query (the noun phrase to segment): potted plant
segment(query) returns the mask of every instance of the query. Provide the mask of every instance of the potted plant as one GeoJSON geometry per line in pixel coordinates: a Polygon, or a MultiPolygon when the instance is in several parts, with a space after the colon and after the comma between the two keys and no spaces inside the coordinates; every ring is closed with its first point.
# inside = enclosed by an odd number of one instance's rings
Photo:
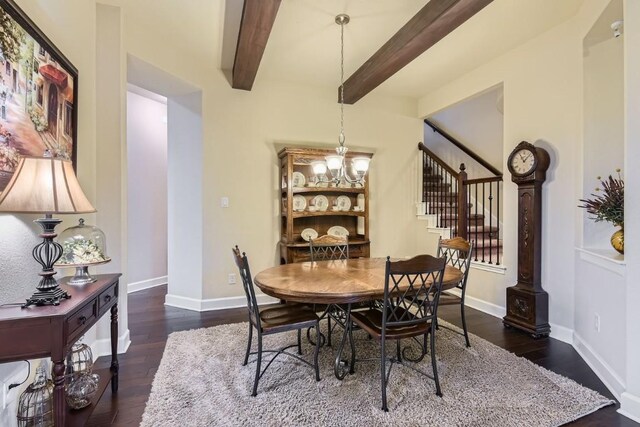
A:
{"type": "Polygon", "coordinates": [[[585,208],[595,222],[605,221],[611,223],[615,226],[620,227],[611,237],[611,244],[619,253],[624,254],[624,181],[620,173],[620,169],[617,169],[617,178],[610,176],[604,180],[600,177],[597,178],[600,182],[602,188],[596,188],[596,194],[592,193],[590,199],[579,199],[583,204],[578,207],[585,208]]]}

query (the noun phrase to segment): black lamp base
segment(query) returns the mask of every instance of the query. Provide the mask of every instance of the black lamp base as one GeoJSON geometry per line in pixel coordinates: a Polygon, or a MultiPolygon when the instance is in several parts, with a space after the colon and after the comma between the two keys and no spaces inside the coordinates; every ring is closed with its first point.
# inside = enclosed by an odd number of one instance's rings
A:
{"type": "Polygon", "coordinates": [[[62,300],[71,298],[71,296],[65,291],[58,287],[50,290],[44,291],[37,291],[28,299],[26,301],[22,308],[28,307],[32,305],[38,306],[51,305],[59,305],[62,300]]]}
{"type": "Polygon", "coordinates": [[[37,291],[30,297],[22,307],[23,308],[33,305],[39,306],[50,305],[59,305],[62,300],[67,299],[71,297],[68,293],[60,288],[55,278],[54,264],[58,261],[62,254],[63,249],[61,245],[53,240],[57,235],[54,228],[62,221],[51,216],[51,214],[46,214],[44,218],[41,218],[34,221],[40,225],[42,229],[40,236],[44,240],[34,248],[32,254],[35,260],[43,267],[40,273],[41,279],[39,283],[36,287],[37,291]]]}

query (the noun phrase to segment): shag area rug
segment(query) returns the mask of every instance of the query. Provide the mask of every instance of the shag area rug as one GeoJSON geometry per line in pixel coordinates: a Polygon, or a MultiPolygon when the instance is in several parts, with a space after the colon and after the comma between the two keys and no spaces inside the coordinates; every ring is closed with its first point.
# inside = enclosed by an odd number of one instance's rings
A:
{"type": "MultiPolygon", "coordinates": [[[[321,347],[319,357],[321,381],[316,383],[312,369],[287,356],[279,356],[260,380],[257,397],[250,397],[255,371],[255,356],[251,356],[249,365],[242,366],[249,324],[241,323],[173,333],[168,340],[143,417],[142,426],[440,426],[558,426],[582,417],[614,402],[593,391],[504,350],[471,334],[472,348],[466,348],[462,337],[444,328],[437,332],[436,351],[443,397],[436,397],[434,382],[397,363],[392,369],[387,392],[389,413],[381,411],[379,343],[369,339],[360,331],[354,333],[357,358],[373,358],[377,361],[356,363],[356,372],[339,382],[333,374],[334,349],[341,338],[341,330],[336,329],[333,347],[321,347]]],[[[264,349],[275,349],[295,342],[297,333],[293,332],[264,337],[264,349]]],[[[303,356],[312,359],[313,348],[303,337],[303,356]]],[[[426,372],[432,373],[429,355],[417,367],[426,372]]],[[[388,345],[388,351],[395,352],[395,345],[388,345]]],[[[265,353],[263,361],[269,361],[270,355],[265,353]]]]}

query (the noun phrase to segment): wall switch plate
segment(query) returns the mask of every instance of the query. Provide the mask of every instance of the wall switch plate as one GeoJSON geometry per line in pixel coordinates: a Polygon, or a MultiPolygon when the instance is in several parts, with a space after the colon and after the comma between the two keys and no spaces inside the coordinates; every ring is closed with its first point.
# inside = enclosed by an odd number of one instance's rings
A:
{"type": "Polygon", "coordinates": [[[600,332],[601,323],[600,321],[600,317],[598,313],[595,313],[594,318],[594,327],[597,332],[600,332]]]}
{"type": "Polygon", "coordinates": [[[236,274],[234,273],[230,273],[228,276],[228,284],[232,285],[235,284],[236,284],[236,274]]]}
{"type": "Polygon", "coordinates": [[[229,198],[227,197],[222,197],[221,200],[221,207],[224,208],[228,208],[229,206],[229,198]]]}

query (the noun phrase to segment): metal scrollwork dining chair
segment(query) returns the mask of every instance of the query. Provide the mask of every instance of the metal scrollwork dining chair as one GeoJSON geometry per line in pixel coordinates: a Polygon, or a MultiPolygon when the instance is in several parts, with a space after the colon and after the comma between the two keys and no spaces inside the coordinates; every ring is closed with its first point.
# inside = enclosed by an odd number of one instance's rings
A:
{"type": "MultiPolygon", "coordinates": [[[[470,264],[473,250],[474,242],[470,242],[460,237],[456,237],[451,239],[439,239],[437,253],[437,257],[446,257],[448,264],[462,271],[463,275],[462,279],[456,286],[460,291],[460,296],[454,294],[447,291],[443,292],[440,298],[440,305],[460,305],[463,334],[467,347],[470,347],[470,341],[468,335],[465,313],[465,300],[467,280],[470,269],[470,264]]],[[[454,332],[459,333],[455,329],[454,332]]]]}
{"type": "Polygon", "coordinates": [[[311,262],[312,261],[340,260],[349,258],[349,253],[348,236],[341,237],[329,235],[323,235],[323,236],[309,240],[311,262]]]}
{"type": "MultiPolygon", "coordinates": [[[[309,239],[310,257],[312,262],[317,261],[344,260],[349,258],[349,251],[348,236],[340,237],[341,236],[324,235],[314,239],[309,239]]],[[[331,346],[332,327],[330,312],[326,311],[321,317],[327,316],[327,324],[328,328],[327,337],[327,344],[331,346]]],[[[307,329],[307,338],[312,344],[311,329],[307,329]]],[[[321,338],[324,342],[324,336],[321,332],[321,338]]],[[[317,308],[314,304],[314,310],[317,308]]]]}
{"type": "Polygon", "coordinates": [[[309,307],[297,304],[286,304],[260,309],[257,303],[252,279],[247,257],[245,253],[241,254],[238,246],[232,249],[235,262],[238,267],[247,301],[249,324],[249,333],[247,347],[244,359],[243,366],[247,365],[250,355],[257,354],[255,377],[251,396],[256,396],[259,380],[271,364],[279,355],[284,354],[294,358],[311,367],[315,371],[316,381],[320,381],[318,361],[319,346],[316,344],[312,363],[286,350],[297,346],[298,355],[302,355],[301,340],[301,332],[303,328],[316,327],[316,342],[319,342],[319,319],[316,313],[309,307]],[[263,336],[275,334],[294,330],[297,330],[297,343],[277,350],[263,350],[263,336]],[[263,353],[275,353],[265,367],[261,371],[262,357],[263,353]],[[251,352],[253,329],[257,331],[258,348],[256,352],[251,352]]]}
{"type": "Polygon", "coordinates": [[[349,339],[352,344],[351,367],[355,364],[356,358],[353,346],[352,329],[354,323],[370,335],[380,341],[380,348],[382,409],[388,412],[386,389],[393,364],[398,363],[434,380],[436,389],[436,395],[442,396],[438,375],[435,351],[435,324],[439,299],[441,292],[446,259],[434,257],[430,255],[420,255],[410,259],[393,262],[387,257],[385,277],[384,298],[379,307],[363,311],[352,312],[349,327],[349,339]],[[427,336],[430,336],[430,351],[433,376],[411,365],[422,360],[427,352],[427,336]],[[410,338],[420,344],[420,355],[412,358],[409,354],[414,347],[401,347],[401,340],[410,338]],[[385,347],[390,340],[396,340],[396,356],[388,360],[385,347]],[[387,371],[387,361],[391,362],[387,371]],[[423,338],[421,343],[418,338],[423,338]]]}

